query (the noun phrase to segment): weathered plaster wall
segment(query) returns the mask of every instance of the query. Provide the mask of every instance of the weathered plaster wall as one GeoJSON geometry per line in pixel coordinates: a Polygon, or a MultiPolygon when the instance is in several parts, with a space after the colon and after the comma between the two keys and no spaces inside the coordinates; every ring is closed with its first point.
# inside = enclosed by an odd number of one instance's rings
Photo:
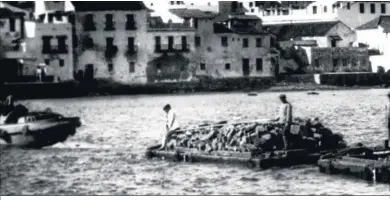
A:
{"type": "Polygon", "coordinates": [[[146,83],[146,65],[148,57],[147,47],[148,43],[148,36],[146,33],[146,24],[147,12],[145,11],[107,11],[85,12],[76,12],[76,32],[78,39],[78,44],[76,53],[78,57],[76,68],[77,70],[85,71],[87,65],[92,64],[94,68],[94,78],[105,78],[124,83],[146,83]],[[106,39],[108,37],[114,38],[114,45],[116,45],[118,49],[117,53],[110,59],[105,59],[106,39]],[[83,27],[84,18],[86,14],[93,14],[96,30],[92,31],[85,31],[83,27]],[[109,31],[105,31],[105,14],[113,14],[113,19],[115,23],[115,30],[109,31]],[[136,24],[136,30],[126,30],[126,14],[134,14],[134,20],[136,24]],[[128,38],[133,36],[137,52],[134,54],[128,54],[128,38]],[[94,47],[86,50],[83,40],[87,37],[91,37],[93,39],[94,47]],[[130,73],[130,62],[134,62],[135,66],[135,71],[130,73]],[[113,70],[110,72],[108,67],[108,63],[113,63],[113,70]]]}

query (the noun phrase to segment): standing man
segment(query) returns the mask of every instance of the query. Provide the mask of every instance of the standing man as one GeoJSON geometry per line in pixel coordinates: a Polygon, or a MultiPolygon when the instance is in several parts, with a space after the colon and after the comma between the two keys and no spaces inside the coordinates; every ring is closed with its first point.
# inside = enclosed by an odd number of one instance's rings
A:
{"type": "Polygon", "coordinates": [[[161,145],[160,150],[164,149],[169,138],[175,131],[179,129],[179,125],[178,123],[176,114],[172,109],[169,103],[163,107],[163,109],[166,114],[166,133],[163,138],[162,144],[161,145]]]}
{"type": "Polygon", "coordinates": [[[38,65],[36,70],[36,74],[37,80],[38,82],[42,82],[42,70],[40,65],[38,65]]]}
{"type": "Polygon", "coordinates": [[[277,121],[276,122],[283,125],[282,136],[284,144],[284,149],[287,149],[288,147],[288,142],[286,136],[290,132],[290,128],[292,124],[292,106],[287,100],[287,99],[286,95],[282,94],[279,97],[280,100],[282,104],[279,109],[279,113],[278,117],[273,121],[277,121]]]}

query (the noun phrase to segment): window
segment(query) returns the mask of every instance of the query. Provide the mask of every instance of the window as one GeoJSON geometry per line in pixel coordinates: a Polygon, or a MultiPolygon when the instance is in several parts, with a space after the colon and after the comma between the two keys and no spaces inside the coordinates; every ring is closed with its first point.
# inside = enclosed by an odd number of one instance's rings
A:
{"type": "Polygon", "coordinates": [[[134,73],[135,71],[135,63],[133,62],[129,62],[129,73],[134,73]]]}
{"type": "Polygon", "coordinates": [[[195,46],[197,47],[201,46],[201,37],[199,36],[195,36],[195,46]]]}
{"type": "Polygon", "coordinates": [[[61,35],[63,36],[57,36],[58,44],[58,52],[61,53],[67,53],[67,49],[66,42],[67,36],[65,35],[61,35]]]}
{"type": "Polygon", "coordinates": [[[244,38],[243,41],[243,48],[247,48],[249,45],[249,43],[248,38],[244,38]]]}
{"type": "Polygon", "coordinates": [[[52,14],[48,14],[48,22],[51,23],[53,22],[54,15],[52,14]]]}
{"type": "Polygon", "coordinates": [[[347,9],[350,10],[350,5],[351,5],[349,1],[347,4],[347,9]]]}
{"type": "Polygon", "coordinates": [[[315,62],[315,67],[319,67],[320,65],[319,59],[315,59],[314,64],[315,62]]]}
{"type": "Polygon", "coordinates": [[[180,1],[176,1],[176,4],[179,5],[180,5],[180,1]]]}
{"type": "Polygon", "coordinates": [[[134,52],[135,50],[134,46],[135,48],[134,41],[134,37],[129,37],[128,40],[128,49],[130,52],[134,52]]]}
{"type": "Polygon", "coordinates": [[[159,63],[157,63],[156,68],[157,70],[161,70],[161,64],[159,63]]]}
{"type": "Polygon", "coordinates": [[[228,38],[226,36],[222,36],[221,39],[221,44],[223,47],[227,47],[228,45],[228,38]]]}
{"type": "Polygon", "coordinates": [[[338,66],[338,60],[337,59],[333,59],[333,66],[336,67],[338,66]]]}
{"type": "Polygon", "coordinates": [[[327,6],[324,6],[324,13],[327,13],[327,6]]]}
{"type": "Polygon", "coordinates": [[[332,39],[331,42],[331,47],[337,47],[337,40],[332,39]]]}
{"type": "Polygon", "coordinates": [[[108,66],[108,71],[111,72],[113,71],[113,63],[109,63],[108,66]]]}
{"type": "Polygon", "coordinates": [[[66,64],[65,63],[63,59],[59,59],[59,66],[62,67],[66,64]]]}
{"type": "Polygon", "coordinates": [[[205,70],[206,68],[206,67],[205,63],[201,63],[200,66],[200,70],[205,70]]]}
{"type": "Polygon", "coordinates": [[[159,36],[155,36],[155,50],[157,51],[161,50],[161,37],[159,36]]]}
{"type": "Polygon", "coordinates": [[[42,49],[42,53],[50,53],[51,51],[51,45],[50,41],[52,37],[53,36],[42,36],[42,43],[43,41],[42,49]]]}
{"type": "Polygon", "coordinates": [[[46,65],[50,65],[50,60],[49,59],[45,59],[44,61],[46,65]]]}
{"type": "Polygon", "coordinates": [[[375,12],[375,5],[376,4],[372,3],[370,5],[370,10],[372,14],[375,14],[376,10],[375,12]]]}
{"type": "Polygon", "coordinates": [[[168,47],[169,49],[173,49],[174,41],[174,37],[172,36],[168,36],[168,47]]]}
{"type": "Polygon", "coordinates": [[[111,14],[106,14],[105,17],[106,21],[105,22],[105,30],[114,30],[114,28],[113,15],[111,14]]]}
{"type": "Polygon", "coordinates": [[[231,68],[230,63],[226,63],[225,65],[225,69],[228,70],[232,69],[231,68]]]}
{"type": "Polygon", "coordinates": [[[256,11],[253,9],[251,9],[251,12],[254,13],[256,11]]]}
{"type": "Polygon", "coordinates": [[[317,6],[313,6],[313,14],[317,14],[317,6]]]}
{"type": "Polygon", "coordinates": [[[136,29],[136,25],[135,18],[133,14],[127,14],[126,17],[127,18],[126,25],[126,30],[134,30],[136,29]]]}
{"type": "Polygon", "coordinates": [[[113,38],[111,37],[107,37],[106,40],[106,47],[110,47],[114,46],[113,42],[113,38]]]}
{"type": "Polygon", "coordinates": [[[386,13],[386,4],[382,3],[381,6],[381,13],[384,14],[386,13]]]}
{"type": "Polygon", "coordinates": [[[181,39],[182,46],[182,50],[187,50],[188,49],[187,46],[187,37],[186,36],[182,36],[181,39]]]}
{"type": "Polygon", "coordinates": [[[174,5],[174,1],[170,1],[170,4],[173,5],[174,5]]]}
{"type": "Polygon", "coordinates": [[[57,13],[56,12],[55,17],[57,21],[62,21],[62,17],[61,13],[57,13]]]}
{"type": "Polygon", "coordinates": [[[348,66],[348,61],[345,57],[342,61],[343,66],[348,66]]]}
{"type": "Polygon", "coordinates": [[[9,17],[9,23],[10,25],[9,24],[10,28],[10,32],[14,32],[15,30],[15,19],[11,17],[10,19],[9,17]]]}
{"type": "Polygon", "coordinates": [[[256,38],[256,47],[258,47],[258,48],[262,46],[262,38],[256,38]]]}
{"type": "Polygon", "coordinates": [[[360,3],[359,5],[360,9],[360,13],[363,13],[361,14],[365,13],[365,7],[364,3],[360,3]]]}
{"type": "Polygon", "coordinates": [[[257,58],[256,61],[256,70],[258,71],[262,71],[263,69],[263,59],[261,58],[257,58]]]}
{"type": "Polygon", "coordinates": [[[84,30],[89,31],[96,30],[95,24],[93,20],[93,16],[92,14],[88,14],[85,16],[84,25],[84,30]]]}
{"type": "Polygon", "coordinates": [[[193,19],[194,27],[197,28],[198,28],[198,19],[193,19]]]}
{"type": "Polygon", "coordinates": [[[253,7],[253,2],[250,2],[249,5],[249,7],[253,7]]]}

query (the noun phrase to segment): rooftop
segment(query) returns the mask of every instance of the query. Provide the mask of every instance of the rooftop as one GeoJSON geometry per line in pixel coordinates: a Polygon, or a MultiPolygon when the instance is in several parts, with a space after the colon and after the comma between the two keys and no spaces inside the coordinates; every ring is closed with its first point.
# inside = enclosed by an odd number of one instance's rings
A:
{"type": "Polygon", "coordinates": [[[269,25],[264,27],[264,30],[265,29],[276,35],[281,41],[286,40],[303,37],[321,36],[325,36],[330,30],[331,29],[340,22],[336,21],[337,22],[332,22],[310,23],[293,24],[277,25],[269,25]]]}
{"type": "Polygon", "coordinates": [[[218,13],[204,11],[197,9],[187,9],[183,8],[185,9],[170,9],[169,11],[174,14],[182,18],[197,18],[202,19],[200,18],[209,19],[215,18],[218,14],[218,13]]]}
{"type": "Polygon", "coordinates": [[[71,1],[74,6],[76,11],[107,11],[118,10],[118,11],[122,10],[129,11],[133,11],[148,10],[147,8],[142,1],[71,1]]]}
{"type": "Polygon", "coordinates": [[[389,33],[390,31],[390,16],[388,15],[383,15],[379,17],[378,17],[371,21],[355,29],[360,30],[376,29],[379,27],[377,26],[381,26],[384,29],[386,33],[389,33]]]}

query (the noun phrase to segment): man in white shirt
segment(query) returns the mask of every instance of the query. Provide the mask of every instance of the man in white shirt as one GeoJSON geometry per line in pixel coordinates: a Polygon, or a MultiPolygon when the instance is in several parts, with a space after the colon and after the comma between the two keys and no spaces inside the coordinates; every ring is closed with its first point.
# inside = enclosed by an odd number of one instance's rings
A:
{"type": "Polygon", "coordinates": [[[276,122],[283,125],[282,135],[284,144],[284,149],[287,149],[288,147],[288,142],[286,138],[286,135],[289,134],[290,129],[292,122],[292,106],[287,100],[286,95],[282,94],[279,97],[280,101],[281,99],[282,104],[279,109],[279,113],[278,117],[273,121],[277,121],[276,122]]]}
{"type": "Polygon", "coordinates": [[[166,126],[166,133],[163,138],[162,144],[161,145],[160,150],[165,148],[166,146],[166,144],[170,136],[174,133],[179,129],[179,124],[177,120],[177,116],[175,112],[172,109],[170,105],[171,104],[168,104],[164,106],[163,110],[165,111],[166,115],[166,121],[167,119],[166,126]]]}

